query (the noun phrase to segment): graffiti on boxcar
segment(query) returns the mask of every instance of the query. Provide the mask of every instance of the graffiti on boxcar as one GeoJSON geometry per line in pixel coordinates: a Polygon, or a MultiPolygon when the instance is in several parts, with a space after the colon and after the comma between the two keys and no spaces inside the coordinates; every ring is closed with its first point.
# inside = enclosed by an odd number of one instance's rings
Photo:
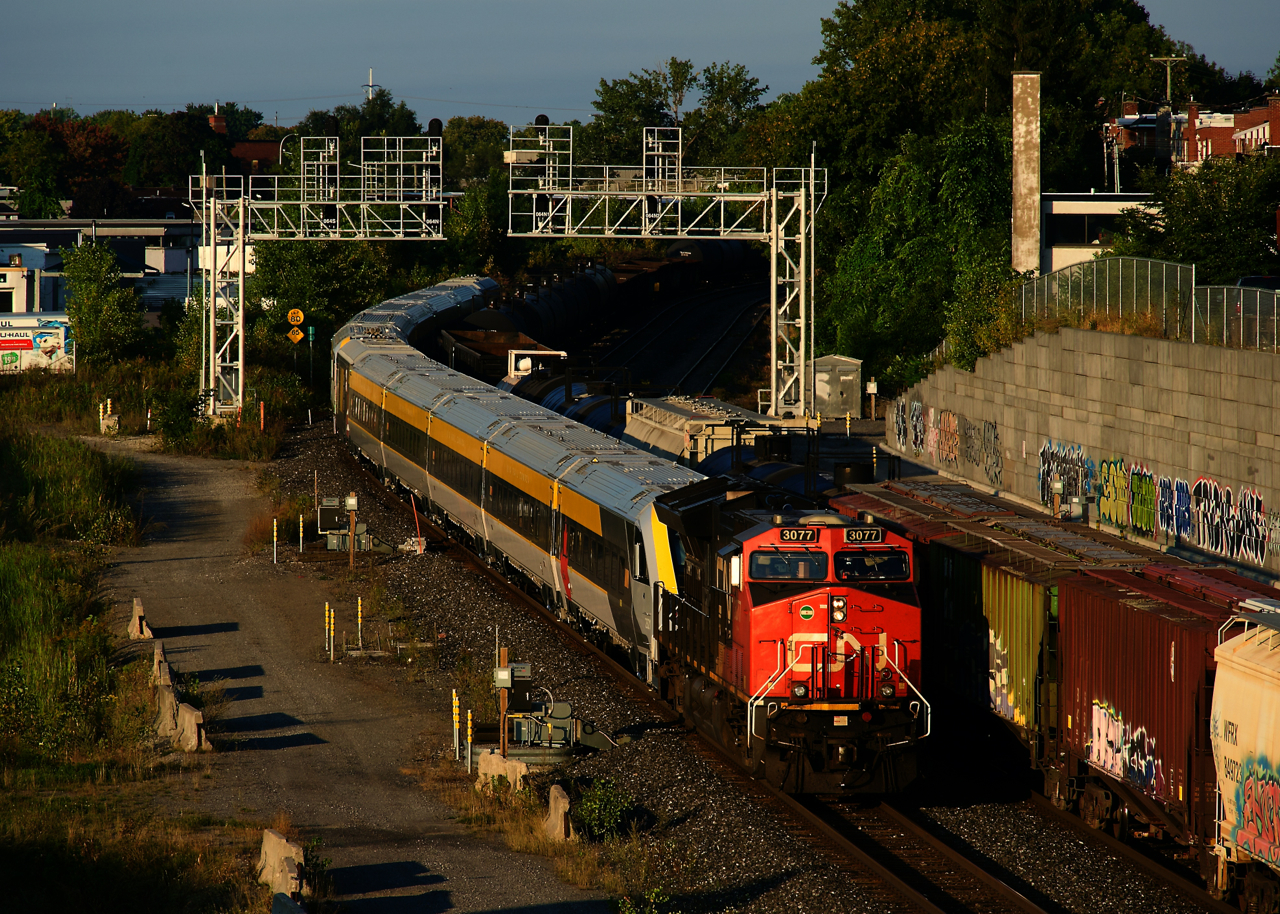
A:
{"type": "Polygon", "coordinates": [[[1159,797],[1164,795],[1166,784],[1162,763],[1155,751],[1155,740],[1147,735],[1144,727],[1135,728],[1123,719],[1120,712],[1096,700],[1092,703],[1092,723],[1089,758],[1091,764],[1141,788],[1151,795],[1159,797]]]}
{"type": "Polygon", "coordinates": [[[1047,439],[1040,450],[1039,482],[1041,502],[1047,505],[1052,503],[1052,483],[1055,478],[1063,483],[1063,497],[1068,499],[1073,496],[1087,495],[1092,490],[1095,467],[1094,461],[1088,457],[1080,446],[1061,443],[1055,444],[1047,439]]]}
{"type": "Polygon", "coordinates": [[[1235,559],[1243,559],[1261,564],[1265,560],[1271,531],[1262,497],[1254,489],[1242,488],[1234,498],[1231,488],[1209,477],[1199,477],[1191,488],[1195,541],[1203,548],[1213,553],[1235,559]]]}
{"type": "Polygon", "coordinates": [[[1159,529],[1162,533],[1185,537],[1191,534],[1191,495],[1190,484],[1184,479],[1172,479],[1167,476],[1161,476],[1158,483],[1158,519],[1159,529]]]}
{"type": "Polygon", "coordinates": [[[953,466],[958,464],[960,455],[959,417],[952,411],[945,409],[939,412],[936,440],[936,458],[939,462],[953,466]]]}
{"type": "Polygon", "coordinates": [[[918,456],[924,451],[926,431],[923,405],[920,401],[911,402],[910,413],[910,423],[911,445],[914,454],[918,456]]]}
{"type": "Polygon", "coordinates": [[[1236,819],[1233,829],[1233,840],[1238,848],[1261,860],[1274,864],[1280,862],[1280,781],[1267,758],[1247,758],[1242,767],[1242,775],[1236,789],[1236,819]]]}
{"type": "Polygon", "coordinates": [[[1022,726],[1027,724],[1025,711],[1017,706],[1014,697],[1014,691],[1010,686],[1011,675],[1008,649],[1004,646],[1002,637],[997,635],[994,629],[989,629],[988,647],[989,651],[989,696],[991,709],[1000,716],[1022,726]]]}
{"type": "Polygon", "coordinates": [[[900,399],[894,402],[894,424],[897,443],[900,449],[905,450],[908,443],[908,433],[907,410],[905,401],[900,399]]]}

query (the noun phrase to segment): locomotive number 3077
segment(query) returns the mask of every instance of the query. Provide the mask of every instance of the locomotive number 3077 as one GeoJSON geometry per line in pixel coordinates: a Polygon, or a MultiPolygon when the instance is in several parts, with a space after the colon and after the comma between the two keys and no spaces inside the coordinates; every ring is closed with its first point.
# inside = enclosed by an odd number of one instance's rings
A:
{"type": "Polygon", "coordinates": [[[810,528],[782,528],[779,532],[780,542],[793,543],[818,542],[818,537],[817,530],[810,528]]]}

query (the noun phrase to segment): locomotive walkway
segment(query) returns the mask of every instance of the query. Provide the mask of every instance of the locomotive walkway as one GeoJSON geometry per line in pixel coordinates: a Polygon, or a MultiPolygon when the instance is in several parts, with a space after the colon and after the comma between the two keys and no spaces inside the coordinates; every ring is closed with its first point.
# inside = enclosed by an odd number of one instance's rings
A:
{"type": "Polygon", "coordinates": [[[422,686],[393,685],[384,668],[332,665],[321,661],[323,603],[333,596],[319,583],[245,557],[242,538],[250,518],[267,504],[255,488],[255,467],[243,463],[167,456],[138,451],[136,442],[94,440],[93,444],[134,457],[145,485],[145,512],[156,522],[143,547],[118,550],[108,583],[118,604],[141,596],[152,628],[178,670],[224,681],[230,701],[223,730],[237,738],[238,749],[207,757],[210,776],[184,780],[182,790],[156,800],[170,813],[203,812],[219,817],[268,822],[283,812],[306,838],[320,836],[342,909],[353,912],[521,911],[542,914],[601,914],[611,909],[600,896],[559,883],[546,859],[516,854],[475,835],[400,770],[412,760],[425,735],[438,746],[445,738],[447,724],[423,711],[434,702],[422,686]]]}

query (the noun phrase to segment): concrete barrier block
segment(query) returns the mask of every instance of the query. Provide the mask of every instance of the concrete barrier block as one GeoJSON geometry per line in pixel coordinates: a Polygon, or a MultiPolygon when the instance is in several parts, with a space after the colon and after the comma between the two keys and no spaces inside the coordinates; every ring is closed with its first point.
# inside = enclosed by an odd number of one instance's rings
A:
{"type": "Polygon", "coordinates": [[[129,640],[151,640],[154,636],[146,621],[142,602],[140,598],[134,596],[131,620],[129,624],[129,640]]]}
{"type": "Polygon", "coordinates": [[[576,839],[570,816],[570,806],[567,794],[560,785],[554,785],[550,790],[548,815],[544,823],[544,829],[548,837],[557,842],[562,842],[576,839]]]}
{"type": "Polygon", "coordinates": [[[272,829],[265,829],[263,835],[263,840],[257,869],[259,882],[270,887],[273,892],[283,894],[295,899],[301,895],[305,878],[303,869],[304,853],[302,846],[272,829]]]}
{"type": "Polygon", "coordinates": [[[173,683],[172,681],[171,666],[167,662],[163,662],[159,665],[157,679],[157,684],[172,687],[173,683]]]}
{"type": "Polygon", "coordinates": [[[159,736],[165,739],[171,739],[178,733],[178,704],[175,693],[171,685],[163,683],[157,686],[157,710],[156,729],[159,736]]]}
{"type": "Polygon", "coordinates": [[[505,758],[496,752],[478,756],[476,790],[485,793],[491,793],[495,781],[500,777],[505,777],[512,790],[519,790],[523,788],[523,780],[528,774],[528,765],[523,761],[505,758]]]}
{"type": "Polygon", "coordinates": [[[166,660],[163,642],[158,641],[153,644],[153,660],[151,678],[152,685],[158,683],[160,678],[160,667],[166,660]]]}
{"type": "Polygon", "coordinates": [[[208,740],[204,726],[203,715],[201,711],[186,703],[182,703],[178,707],[176,740],[179,749],[187,752],[212,751],[212,746],[208,740]]]}
{"type": "Polygon", "coordinates": [[[119,414],[110,414],[100,418],[100,434],[105,435],[116,435],[119,431],[119,414]]]}

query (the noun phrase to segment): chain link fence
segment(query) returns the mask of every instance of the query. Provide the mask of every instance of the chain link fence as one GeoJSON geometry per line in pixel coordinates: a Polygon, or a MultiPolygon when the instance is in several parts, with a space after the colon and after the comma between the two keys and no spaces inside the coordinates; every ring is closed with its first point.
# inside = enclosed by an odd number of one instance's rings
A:
{"type": "Polygon", "coordinates": [[[1200,286],[1196,288],[1189,340],[1233,348],[1261,350],[1277,352],[1277,318],[1279,293],[1271,290],[1230,286],[1200,286]]]}
{"type": "Polygon", "coordinates": [[[1076,264],[1027,281],[1020,288],[1022,319],[1026,321],[1073,319],[1083,322],[1089,315],[1122,321],[1127,318],[1144,317],[1159,325],[1168,338],[1189,339],[1196,324],[1192,317],[1195,282],[1195,266],[1141,258],[1113,257],[1076,264]]]}

